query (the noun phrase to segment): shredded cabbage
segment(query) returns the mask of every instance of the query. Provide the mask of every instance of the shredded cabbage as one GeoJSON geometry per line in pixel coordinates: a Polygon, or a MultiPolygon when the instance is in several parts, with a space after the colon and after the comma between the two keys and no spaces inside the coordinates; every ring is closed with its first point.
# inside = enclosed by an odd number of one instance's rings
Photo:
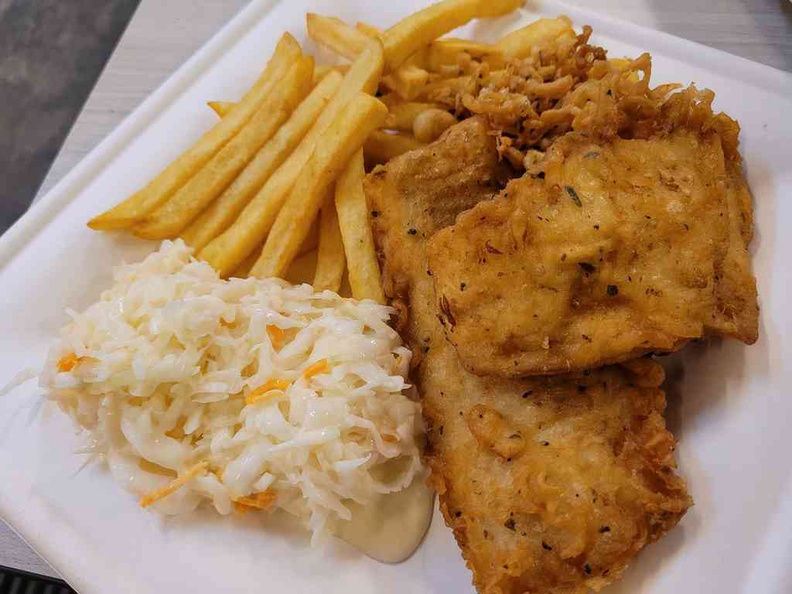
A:
{"type": "Polygon", "coordinates": [[[113,286],[83,313],[69,312],[72,318],[49,353],[39,384],[93,438],[94,450],[106,460],[116,481],[140,497],[162,489],[181,476],[178,488],[155,500],[151,507],[164,514],[186,513],[205,501],[225,515],[263,493],[274,495],[272,508],[281,508],[298,517],[313,533],[315,541],[332,531],[335,521],[352,519],[348,502],[370,503],[383,494],[404,489],[421,473],[420,448],[422,429],[419,405],[405,395],[410,353],[387,323],[392,310],[371,301],[348,300],[328,291],[315,294],[309,285],[294,286],[277,279],[221,279],[209,265],[192,258],[190,249],[180,240],[166,241],[142,262],[117,268],[113,286]]]}

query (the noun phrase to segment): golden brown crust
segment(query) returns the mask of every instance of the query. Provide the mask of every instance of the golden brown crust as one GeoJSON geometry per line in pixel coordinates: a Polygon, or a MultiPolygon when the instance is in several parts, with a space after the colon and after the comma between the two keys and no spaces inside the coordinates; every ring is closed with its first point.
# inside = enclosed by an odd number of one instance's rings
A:
{"type": "MultiPolygon", "coordinates": [[[[505,186],[511,173],[506,166],[498,162],[494,139],[480,118],[472,118],[452,127],[435,143],[424,149],[407,153],[383,166],[376,167],[367,177],[365,185],[372,216],[372,225],[381,261],[384,290],[400,311],[399,324],[405,324],[408,310],[410,286],[420,284],[423,290],[432,291],[431,282],[424,259],[416,260],[415,253],[436,230],[453,223],[457,215],[484,200],[491,198],[505,186]]],[[[409,326],[404,326],[399,330],[409,331],[409,326]]]]}
{"type": "Polygon", "coordinates": [[[481,593],[569,593],[596,590],[617,578],[641,549],[674,527],[691,503],[683,481],[674,473],[673,440],[661,416],[666,403],[662,389],[638,386],[644,375],[635,376],[624,367],[609,366],[585,375],[497,383],[465,373],[448,347],[441,352],[432,352],[420,367],[427,370],[421,385],[426,399],[425,414],[430,423],[428,458],[446,522],[453,530],[481,593]],[[514,434],[519,444],[505,450],[502,443],[514,434]],[[446,383],[461,378],[463,385],[458,391],[446,383]],[[436,398],[441,385],[445,386],[442,399],[436,398]]]}
{"type": "Polygon", "coordinates": [[[564,373],[624,361],[646,353],[675,351],[691,340],[713,335],[734,337],[750,344],[757,339],[758,317],[755,282],[751,273],[745,229],[750,218],[750,196],[737,164],[729,163],[720,134],[679,129],[655,139],[617,139],[603,145],[573,133],[557,141],[545,157],[543,179],[526,176],[509,184],[500,197],[481,203],[461,215],[456,224],[435,234],[428,243],[429,262],[447,335],[467,368],[476,374],[512,377],[564,373]]]}
{"type": "Polygon", "coordinates": [[[495,193],[503,171],[498,164],[493,140],[479,122],[466,122],[451,129],[446,137],[425,149],[400,157],[367,178],[366,190],[374,218],[375,235],[382,258],[387,294],[401,304],[401,333],[415,353],[413,379],[421,392],[424,414],[429,423],[427,458],[446,522],[451,527],[479,591],[488,594],[520,594],[525,593],[576,594],[601,587],[616,578],[641,548],[675,525],[690,504],[684,483],[674,472],[673,439],[663,422],[662,370],[649,360],[562,378],[515,380],[477,377],[465,370],[451,345],[446,341],[424,250],[426,239],[452,222],[458,213],[495,193]],[[409,184],[420,174],[422,184],[409,184]]]}

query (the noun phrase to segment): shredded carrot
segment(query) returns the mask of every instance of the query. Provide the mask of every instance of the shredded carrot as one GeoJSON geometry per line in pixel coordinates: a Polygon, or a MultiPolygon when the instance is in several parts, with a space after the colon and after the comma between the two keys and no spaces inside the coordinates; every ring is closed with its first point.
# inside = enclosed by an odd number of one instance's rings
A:
{"type": "Polygon", "coordinates": [[[153,503],[173,493],[183,486],[192,479],[206,471],[208,464],[205,460],[197,464],[175,479],[165,486],[141,497],[139,502],[141,507],[147,507],[153,503]]]}
{"type": "Polygon", "coordinates": [[[77,356],[75,353],[68,353],[61,358],[57,363],[57,368],[59,372],[69,372],[80,362],[82,358],[77,356]]]}
{"type": "Polygon", "coordinates": [[[270,379],[262,385],[248,393],[245,400],[246,404],[253,404],[266,399],[268,393],[274,390],[286,390],[291,385],[289,381],[281,379],[270,379]]]}
{"type": "Polygon", "coordinates": [[[178,426],[174,428],[165,432],[165,435],[174,439],[181,439],[185,437],[185,432],[184,434],[183,426],[178,426]]]}
{"type": "Polygon", "coordinates": [[[254,496],[246,496],[237,498],[234,500],[236,512],[243,513],[251,509],[268,510],[274,505],[276,498],[275,494],[268,490],[257,494],[254,496]]]}
{"type": "Polygon", "coordinates": [[[276,326],[271,325],[266,328],[268,334],[273,345],[276,349],[280,349],[285,339],[286,335],[286,331],[276,326]]]}
{"type": "Polygon", "coordinates": [[[139,459],[138,466],[140,469],[153,474],[157,474],[161,476],[165,476],[171,479],[175,479],[177,477],[177,473],[171,469],[163,467],[145,459],[139,459]]]}
{"type": "Polygon", "coordinates": [[[330,369],[327,359],[321,359],[304,370],[302,375],[307,379],[313,376],[326,371],[330,369]]]}

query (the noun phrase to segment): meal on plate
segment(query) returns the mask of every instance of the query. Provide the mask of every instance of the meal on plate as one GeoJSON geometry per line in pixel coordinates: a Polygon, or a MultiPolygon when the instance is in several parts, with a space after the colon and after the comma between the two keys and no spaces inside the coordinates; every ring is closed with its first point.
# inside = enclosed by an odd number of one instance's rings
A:
{"type": "Polygon", "coordinates": [[[674,439],[664,426],[663,368],[649,359],[635,359],[624,364],[551,377],[512,378],[492,374],[477,376],[465,369],[453,346],[446,339],[442,321],[449,322],[445,304],[435,291],[426,253],[427,242],[467,209],[494,197],[504,181],[504,165],[498,161],[496,141],[478,116],[457,125],[433,145],[402,156],[371,173],[366,191],[378,213],[375,223],[376,237],[382,250],[386,293],[401,303],[400,331],[418,359],[412,376],[421,393],[424,414],[429,423],[427,458],[432,470],[430,481],[440,495],[441,508],[474,574],[474,581],[482,592],[574,592],[581,587],[599,587],[619,576],[636,552],[675,525],[691,503],[683,481],[675,472],[674,439]]]}
{"type": "Polygon", "coordinates": [[[665,425],[664,370],[652,356],[678,351],[691,341],[723,336],[752,344],[758,337],[758,304],[748,248],[753,232],[751,196],[743,175],[736,121],[713,110],[714,92],[672,83],[651,87],[651,56],[611,57],[565,17],[538,20],[491,43],[444,36],[473,19],[498,17],[519,8],[519,0],[444,0],[385,29],[307,14],[308,37],[340,57],[337,64],[318,65],[289,33],[282,37],[265,69],[241,100],[209,102],[218,122],[134,195],[89,221],[90,228],[164,241],[145,261],[117,268],[114,282],[88,310],[70,315],[40,377],[48,396],[90,433],[92,452],[107,462],[114,477],[145,506],[165,514],[188,512],[205,502],[221,513],[285,510],[313,532],[315,542],[336,534],[380,561],[402,561],[418,546],[430,520],[434,494],[481,593],[575,594],[600,589],[620,577],[639,551],[675,527],[693,502],[674,460],[675,440],[665,425]]]}

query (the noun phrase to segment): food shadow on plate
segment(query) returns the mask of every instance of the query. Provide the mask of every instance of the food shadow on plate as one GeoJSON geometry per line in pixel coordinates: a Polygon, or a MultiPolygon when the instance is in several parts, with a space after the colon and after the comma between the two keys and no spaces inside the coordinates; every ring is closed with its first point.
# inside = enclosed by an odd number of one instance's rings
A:
{"type": "Polygon", "coordinates": [[[675,354],[657,358],[666,371],[666,379],[663,385],[667,399],[666,419],[668,428],[678,442],[677,457],[680,473],[687,481],[695,503],[676,528],[666,534],[664,538],[645,548],[625,573],[623,580],[610,586],[608,592],[615,594],[629,594],[648,590],[673,562],[676,557],[685,553],[705,527],[708,511],[716,508],[716,497],[707,478],[708,474],[693,450],[691,441],[699,426],[708,425],[729,414],[730,409],[739,405],[748,395],[744,386],[746,379],[762,373],[767,367],[766,349],[746,346],[735,341],[712,339],[694,342],[675,354]]]}
{"type": "Polygon", "coordinates": [[[666,419],[668,428],[677,440],[683,443],[699,424],[721,417],[731,408],[740,404],[747,397],[745,383],[749,377],[761,376],[767,368],[766,353],[758,346],[749,347],[738,342],[714,338],[693,343],[677,353],[658,359],[666,371],[666,379],[663,385],[667,399],[666,419]]]}
{"type": "Polygon", "coordinates": [[[784,253],[777,248],[777,235],[779,215],[776,205],[780,202],[774,181],[774,175],[766,166],[756,162],[748,162],[748,155],[743,165],[749,182],[753,199],[754,213],[754,235],[749,248],[753,273],[757,283],[759,308],[759,337],[757,343],[751,347],[750,353],[753,373],[766,375],[770,366],[768,358],[772,346],[781,345],[780,331],[770,324],[770,313],[773,309],[771,300],[777,294],[786,298],[785,291],[773,291],[771,285],[778,277],[778,271],[785,266],[784,253]]]}
{"type": "Polygon", "coordinates": [[[285,513],[278,512],[270,514],[265,514],[253,512],[245,513],[235,513],[225,516],[217,513],[208,507],[203,506],[191,513],[172,516],[163,516],[162,521],[163,531],[183,531],[188,532],[195,529],[202,530],[213,524],[227,526],[235,532],[258,532],[267,537],[278,538],[296,548],[306,548],[310,546],[310,534],[301,528],[296,521],[285,513]]]}
{"type": "MultiPolygon", "coordinates": [[[[8,393],[0,396],[8,402],[16,398],[16,403],[9,404],[11,410],[5,417],[4,421],[0,426],[0,447],[4,446],[8,438],[13,439],[14,428],[21,426],[32,427],[40,417],[44,414],[46,401],[40,395],[33,385],[32,380],[30,379],[10,389],[8,393]]],[[[16,378],[0,378],[0,390],[6,382],[13,383],[16,378]]]]}
{"type": "Polygon", "coordinates": [[[221,529],[235,535],[245,535],[241,538],[251,537],[277,541],[279,545],[295,553],[327,555],[334,562],[343,562],[360,558],[365,556],[352,546],[334,537],[328,537],[327,541],[312,548],[310,532],[299,525],[298,520],[281,509],[268,514],[251,511],[243,514],[233,513],[225,517],[204,505],[192,513],[162,518],[161,526],[164,532],[176,531],[180,533],[180,537],[189,537],[194,531],[197,536],[221,529]]]}
{"type": "Polygon", "coordinates": [[[439,503],[436,499],[432,523],[421,546],[416,552],[415,557],[418,557],[427,586],[428,591],[440,593],[445,592],[461,593],[474,592],[470,574],[452,532],[447,526],[439,507],[439,503]]]}

